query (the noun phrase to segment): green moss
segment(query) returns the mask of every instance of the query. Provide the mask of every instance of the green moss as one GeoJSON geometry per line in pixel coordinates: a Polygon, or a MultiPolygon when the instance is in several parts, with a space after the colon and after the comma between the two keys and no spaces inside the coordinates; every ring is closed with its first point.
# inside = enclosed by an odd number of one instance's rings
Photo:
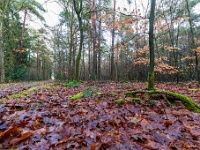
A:
{"type": "Polygon", "coordinates": [[[112,92],[111,95],[113,97],[118,95],[118,93],[114,92],[112,92]]]}
{"type": "Polygon", "coordinates": [[[1,103],[2,102],[8,99],[21,98],[19,97],[25,96],[33,92],[34,91],[38,90],[40,88],[46,88],[51,87],[55,85],[55,83],[48,83],[50,84],[46,84],[41,86],[29,88],[28,90],[25,90],[15,94],[11,94],[13,95],[8,96],[8,98],[6,98],[0,99],[1,103]]]}
{"type": "Polygon", "coordinates": [[[148,75],[148,86],[147,86],[149,90],[154,89],[154,72],[149,72],[148,75]]]}
{"type": "Polygon", "coordinates": [[[186,96],[176,93],[172,92],[164,91],[165,93],[169,95],[175,97],[173,98],[181,100],[185,107],[188,108],[188,109],[193,111],[196,112],[200,113],[200,109],[198,105],[198,103],[194,102],[192,99],[186,96]]]}
{"type": "Polygon", "coordinates": [[[142,99],[140,98],[133,98],[132,102],[137,103],[141,103],[142,101],[142,99]]]}
{"type": "Polygon", "coordinates": [[[96,93],[97,95],[101,95],[103,93],[101,91],[97,91],[96,93]]]}
{"type": "Polygon", "coordinates": [[[133,97],[136,97],[137,94],[146,94],[150,95],[157,94],[163,94],[167,96],[169,96],[174,98],[174,100],[179,100],[183,103],[185,107],[192,111],[199,113],[200,113],[200,108],[198,104],[198,103],[195,102],[190,98],[181,94],[176,93],[168,91],[156,89],[152,90],[144,91],[132,91],[131,93],[133,97]]]}
{"type": "Polygon", "coordinates": [[[74,95],[69,99],[73,101],[75,100],[83,97],[84,96],[83,92],[79,92],[81,93],[78,93],[74,95]]]}
{"type": "Polygon", "coordinates": [[[111,92],[113,93],[106,93],[106,97],[107,96],[113,97],[119,95],[115,92],[111,92]]]}
{"type": "Polygon", "coordinates": [[[129,97],[133,96],[132,92],[128,91],[126,91],[125,94],[128,98],[129,97]]]}
{"type": "Polygon", "coordinates": [[[156,103],[156,100],[149,100],[147,101],[146,102],[146,103],[152,105],[153,107],[156,103]]]}
{"type": "Polygon", "coordinates": [[[10,98],[19,98],[23,96],[27,95],[36,90],[37,90],[37,87],[33,87],[29,89],[18,93],[16,94],[11,95],[10,98]]]}
{"type": "Polygon", "coordinates": [[[113,101],[117,104],[121,104],[125,102],[124,99],[120,98],[120,99],[113,101]]]}
{"type": "Polygon", "coordinates": [[[189,91],[194,92],[198,91],[200,89],[196,89],[190,88],[192,89],[188,89],[189,91]]]}

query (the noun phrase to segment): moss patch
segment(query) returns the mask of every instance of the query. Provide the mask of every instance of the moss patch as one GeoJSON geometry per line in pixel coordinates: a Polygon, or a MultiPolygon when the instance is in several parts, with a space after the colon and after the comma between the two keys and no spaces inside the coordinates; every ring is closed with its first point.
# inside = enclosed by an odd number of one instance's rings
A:
{"type": "Polygon", "coordinates": [[[122,99],[120,99],[113,101],[117,104],[121,104],[125,102],[124,99],[120,98],[122,99]]]}
{"type": "Polygon", "coordinates": [[[200,113],[200,108],[198,104],[198,103],[195,102],[190,98],[181,94],[176,93],[168,91],[157,89],[153,90],[139,91],[135,91],[129,92],[127,96],[129,95],[129,97],[131,93],[133,97],[136,97],[138,93],[139,94],[146,94],[151,95],[155,94],[154,95],[158,94],[165,95],[167,98],[168,96],[173,98],[173,100],[179,100],[183,103],[185,107],[192,111],[199,113],[200,113]]]}
{"type": "Polygon", "coordinates": [[[19,98],[23,96],[25,96],[33,92],[34,91],[36,91],[40,88],[46,88],[51,87],[55,85],[55,83],[51,83],[47,84],[40,86],[30,88],[27,90],[22,91],[18,93],[10,95],[6,98],[0,99],[0,102],[2,102],[9,99],[19,98]]]}
{"type": "Polygon", "coordinates": [[[129,97],[133,96],[133,93],[129,91],[126,91],[125,94],[128,98],[129,97]]]}
{"type": "Polygon", "coordinates": [[[81,93],[78,93],[74,95],[69,99],[73,101],[75,100],[83,97],[84,96],[83,92],[79,92],[81,93]]]}
{"type": "Polygon", "coordinates": [[[142,99],[140,98],[133,98],[132,102],[137,103],[141,103],[142,101],[142,99]]]}
{"type": "Polygon", "coordinates": [[[195,92],[199,90],[200,89],[196,89],[192,88],[187,90],[190,90],[188,91],[195,92]]]}

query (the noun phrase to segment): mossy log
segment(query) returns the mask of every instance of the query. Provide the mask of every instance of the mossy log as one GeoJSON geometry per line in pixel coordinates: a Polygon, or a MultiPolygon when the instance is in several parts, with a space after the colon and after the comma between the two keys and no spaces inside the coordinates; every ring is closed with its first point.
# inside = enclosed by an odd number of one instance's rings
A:
{"type": "Polygon", "coordinates": [[[168,98],[170,98],[170,100],[180,100],[183,104],[184,106],[190,110],[195,112],[200,113],[200,106],[190,98],[184,95],[173,92],[157,89],[153,90],[142,90],[127,92],[124,94],[127,96],[137,97],[138,94],[148,94],[150,98],[151,97],[155,97],[162,96],[164,99],[163,95],[164,96],[168,98]]]}

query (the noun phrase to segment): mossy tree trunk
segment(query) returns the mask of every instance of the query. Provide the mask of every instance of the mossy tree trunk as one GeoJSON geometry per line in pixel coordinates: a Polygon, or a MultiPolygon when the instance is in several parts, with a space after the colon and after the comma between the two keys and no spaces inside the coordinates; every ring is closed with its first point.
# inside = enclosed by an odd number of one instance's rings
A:
{"type": "Polygon", "coordinates": [[[151,9],[149,21],[149,41],[150,57],[150,63],[148,75],[148,89],[151,90],[149,89],[154,89],[154,24],[155,12],[155,8],[156,0],[151,0],[151,9]]]}
{"type": "Polygon", "coordinates": [[[78,2],[75,0],[73,0],[74,4],[74,8],[77,15],[79,24],[80,38],[79,49],[76,59],[76,65],[75,76],[75,80],[79,80],[79,76],[80,62],[82,49],[83,43],[83,37],[84,39],[83,32],[83,26],[81,15],[83,6],[82,4],[82,0],[79,2],[79,4],[77,4],[78,2]]]}

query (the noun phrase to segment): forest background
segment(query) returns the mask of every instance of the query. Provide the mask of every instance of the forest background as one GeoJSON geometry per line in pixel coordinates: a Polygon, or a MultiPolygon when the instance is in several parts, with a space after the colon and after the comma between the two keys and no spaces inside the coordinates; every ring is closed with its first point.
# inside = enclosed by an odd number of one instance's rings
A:
{"type": "MultiPolygon", "coordinates": [[[[139,81],[147,81],[149,62],[149,29],[150,1],[145,1],[128,0],[122,4],[116,2],[116,0],[109,1],[99,0],[82,1],[62,0],[56,2],[60,8],[58,24],[49,27],[49,20],[45,20],[43,15],[46,11],[43,6],[52,2],[51,0],[43,1],[43,3],[33,0],[0,0],[1,12],[0,20],[1,26],[0,30],[1,34],[0,67],[1,77],[1,82],[32,80],[44,80],[54,78],[60,80],[109,80],[126,81],[130,80],[139,81]],[[36,17],[42,22],[43,27],[38,29],[29,26],[30,22],[35,22],[36,17]]],[[[186,81],[195,80],[200,81],[200,76],[199,55],[200,51],[199,26],[199,0],[163,0],[156,3],[154,35],[155,51],[155,81],[186,81]]]]}

